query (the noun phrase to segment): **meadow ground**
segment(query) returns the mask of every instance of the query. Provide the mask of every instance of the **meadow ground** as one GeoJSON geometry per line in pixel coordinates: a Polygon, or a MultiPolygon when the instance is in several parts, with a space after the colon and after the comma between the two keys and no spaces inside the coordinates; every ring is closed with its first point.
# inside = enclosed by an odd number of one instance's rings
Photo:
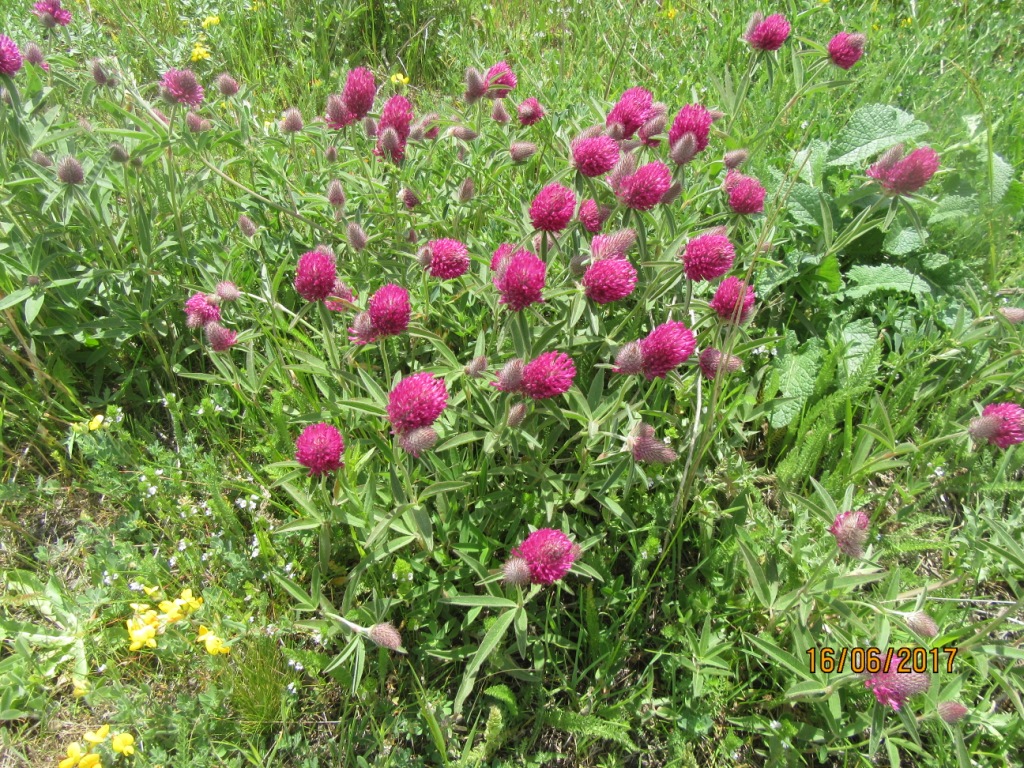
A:
{"type": "Polygon", "coordinates": [[[1016,2],[520,2],[261,0],[74,0],[68,4],[4,0],[0,17],[0,439],[0,767],[421,766],[1018,765],[1024,740],[1024,561],[1023,180],[1021,47],[1016,2]],[[784,15],[749,29],[752,13],[784,15]]]}

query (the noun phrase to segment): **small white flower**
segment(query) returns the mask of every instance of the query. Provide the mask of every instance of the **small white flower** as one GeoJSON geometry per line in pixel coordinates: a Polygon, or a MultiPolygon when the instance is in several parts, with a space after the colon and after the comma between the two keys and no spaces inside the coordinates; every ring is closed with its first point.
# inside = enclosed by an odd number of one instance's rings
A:
{"type": "Polygon", "coordinates": [[[155,471],[155,475],[160,476],[161,476],[164,474],[164,470],[162,469],[158,469],[155,471]]]}
{"type": "Polygon", "coordinates": [[[196,414],[200,416],[204,414],[205,412],[204,408],[201,406],[197,409],[196,414]]]}
{"type": "Polygon", "coordinates": [[[169,566],[172,568],[176,567],[177,561],[177,560],[176,556],[172,556],[169,560],[169,566]]]}
{"type": "Polygon", "coordinates": [[[135,592],[139,592],[143,591],[143,585],[136,581],[132,581],[129,585],[129,589],[135,592]]]}
{"type": "Polygon", "coordinates": [[[214,409],[214,411],[218,413],[223,411],[224,409],[221,405],[216,405],[214,409]]]}
{"type": "Polygon", "coordinates": [[[781,722],[777,720],[774,720],[770,722],[770,727],[774,730],[779,730],[782,726],[781,722]]]}
{"type": "Polygon", "coordinates": [[[147,489],[147,494],[152,497],[153,496],[158,492],[158,488],[155,486],[149,486],[147,489]]]}
{"type": "Polygon", "coordinates": [[[205,562],[207,561],[209,557],[208,553],[204,552],[201,557],[201,562],[205,562]]]}
{"type": "Polygon", "coordinates": [[[145,474],[142,474],[139,479],[141,483],[146,483],[148,478],[145,474]]]}
{"type": "Polygon", "coordinates": [[[178,546],[178,552],[182,552],[187,548],[188,544],[186,540],[184,539],[183,539],[179,541],[178,546]]]}

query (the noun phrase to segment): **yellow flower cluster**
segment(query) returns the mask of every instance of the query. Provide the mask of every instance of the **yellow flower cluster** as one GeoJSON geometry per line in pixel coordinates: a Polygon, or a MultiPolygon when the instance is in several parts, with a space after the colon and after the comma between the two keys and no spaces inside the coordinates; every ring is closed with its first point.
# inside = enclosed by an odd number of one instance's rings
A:
{"type": "Polygon", "coordinates": [[[196,62],[210,58],[211,53],[209,49],[204,45],[202,41],[195,41],[191,54],[191,61],[196,62]]]}
{"type": "Polygon", "coordinates": [[[230,647],[224,644],[224,640],[212,632],[205,626],[200,625],[198,632],[198,636],[195,642],[201,642],[205,644],[206,651],[211,655],[224,654],[230,653],[230,647]]]}
{"type": "Polygon", "coordinates": [[[679,12],[675,7],[670,6],[663,11],[665,17],[669,20],[673,20],[679,12]]]}
{"type": "Polygon", "coordinates": [[[401,73],[397,73],[392,75],[390,79],[392,84],[396,85],[401,84],[405,85],[409,83],[409,78],[401,73]]]}
{"type": "MultiPolygon", "coordinates": [[[[102,756],[93,750],[106,741],[110,734],[110,727],[107,723],[96,730],[85,733],[83,739],[87,744],[84,750],[80,742],[72,742],[67,749],[67,757],[59,762],[59,768],[102,768],[102,756]]],[[[133,734],[128,733],[118,733],[111,738],[111,749],[117,754],[127,757],[133,755],[135,751],[133,734]]]]}
{"type": "MultiPolygon", "coordinates": [[[[164,633],[168,625],[178,622],[202,606],[203,598],[194,596],[191,588],[183,589],[179,597],[173,600],[161,600],[157,606],[158,610],[153,609],[148,603],[130,603],[135,614],[126,623],[130,640],[129,650],[136,651],[146,648],[155,648],[157,644],[156,637],[164,633]]],[[[150,598],[159,593],[160,587],[142,587],[150,598]]]]}
{"type": "Polygon", "coordinates": [[[208,29],[212,26],[219,25],[220,20],[218,15],[213,15],[211,16],[207,16],[201,23],[202,29],[208,29]]]}

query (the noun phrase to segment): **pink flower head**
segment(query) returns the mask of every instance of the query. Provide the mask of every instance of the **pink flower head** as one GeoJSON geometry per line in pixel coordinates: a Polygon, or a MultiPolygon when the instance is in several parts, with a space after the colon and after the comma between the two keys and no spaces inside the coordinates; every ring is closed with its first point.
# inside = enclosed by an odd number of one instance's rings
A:
{"type": "Polygon", "coordinates": [[[766,190],[757,179],[743,174],[735,170],[729,170],[724,184],[724,188],[728,194],[728,203],[734,212],[740,214],[753,214],[763,212],[766,190]]]}
{"type": "Polygon", "coordinates": [[[574,193],[569,189],[557,183],[553,183],[544,187],[534,199],[529,212],[532,223],[535,229],[550,232],[558,232],[565,228],[571,219],[575,210],[576,200],[574,193]]]}
{"type": "Polygon", "coordinates": [[[685,134],[692,134],[695,145],[695,153],[703,151],[707,147],[710,133],[710,128],[713,122],[713,116],[704,106],[697,104],[690,104],[682,107],[677,114],[669,131],[669,145],[674,147],[685,134]]]}
{"type": "Polygon", "coordinates": [[[594,137],[574,140],[571,145],[573,164],[585,177],[596,177],[606,173],[612,169],[619,160],[619,147],[617,142],[606,134],[594,137]]]}
{"type": "Polygon", "coordinates": [[[660,162],[652,162],[641,167],[633,174],[622,179],[619,184],[616,193],[620,201],[628,208],[644,211],[649,210],[659,203],[671,185],[671,172],[667,166],[660,162]]]}
{"type": "Polygon", "coordinates": [[[345,447],[343,437],[337,428],[327,423],[318,423],[306,426],[296,442],[296,452],[295,457],[298,462],[309,469],[309,475],[314,476],[337,470],[343,467],[342,455],[345,447]]]}
{"type": "Polygon", "coordinates": [[[714,348],[707,348],[699,355],[698,364],[703,376],[708,379],[713,379],[721,373],[732,373],[742,369],[742,360],[738,357],[725,354],[714,348]]]}
{"type": "Polygon", "coordinates": [[[339,130],[354,123],[359,119],[349,110],[345,103],[342,95],[338,94],[332,94],[328,96],[325,112],[325,121],[328,127],[334,130],[339,130]]]}
{"type": "Polygon", "coordinates": [[[581,204],[578,216],[580,221],[588,232],[596,233],[600,231],[611,212],[611,208],[604,205],[598,205],[594,199],[587,199],[581,204]]]}
{"type": "Polygon", "coordinates": [[[534,303],[543,301],[542,294],[546,277],[546,264],[530,251],[520,250],[510,255],[502,257],[498,264],[498,268],[494,283],[501,295],[500,303],[508,305],[511,310],[520,311],[534,303]]]}
{"type": "Polygon", "coordinates": [[[884,190],[891,195],[904,195],[918,191],[929,181],[938,169],[940,164],[939,155],[929,147],[921,147],[911,152],[900,160],[896,148],[886,153],[879,161],[868,168],[867,175],[879,181],[884,190]]]}
{"type": "Polygon", "coordinates": [[[212,322],[205,325],[204,330],[207,340],[212,350],[218,353],[227,351],[237,342],[237,333],[233,330],[228,329],[217,322],[212,322]]]}
{"type": "Polygon", "coordinates": [[[352,70],[348,73],[342,95],[342,99],[344,106],[353,118],[351,122],[362,119],[369,113],[372,108],[376,92],[376,86],[373,75],[368,69],[360,67],[352,70]]]}
{"type": "Polygon", "coordinates": [[[637,271],[626,258],[609,258],[593,262],[585,273],[581,282],[585,289],[586,296],[599,304],[604,304],[620,300],[630,295],[636,287],[637,281],[637,271]]]}
{"type": "Polygon", "coordinates": [[[651,426],[640,422],[634,429],[630,436],[626,441],[626,447],[631,453],[635,461],[642,463],[653,463],[666,464],[675,461],[679,456],[666,443],[656,437],[655,429],[651,426]]]}
{"type": "Polygon", "coordinates": [[[368,313],[374,329],[381,336],[398,335],[407,329],[411,315],[411,307],[409,293],[403,288],[395,284],[389,283],[377,290],[369,300],[368,313]]]}
{"type": "Polygon", "coordinates": [[[629,139],[654,115],[653,104],[653,98],[650,92],[640,87],[634,87],[625,91],[607,116],[606,123],[607,127],[621,126],[621,138],[629,139]]]}
{"type": "Polygon", "coordinates": [[[686,278],[692,280],[711,280],[726,274],[732,267],[735,254],[734,247],[726,235],[710,233],[691,239],[687,244],[682,256],[686,278]]]}
{"type": "Polygon", "coordinates": [[[204,96],[204,90],[191,70],[170,69],[164,74],[161,85],[166,96],[173,101],[191,106],[198,106],[202,103],[204,96]]]}
{"type": "Polygon", "coordinates": [[[497,380],[491,383],[497,390],[504,392],[519,392],[522,390],[523,372],[525,365],[523,360],[518,357],[508,361],[497,373],[497,380]]]}
{"type": "Polygon", "coordinates": [[[861,34],[853,34],[845,32],[840,32],[831,39],[828,45],[828,54],[833,64],[845,70],[849,69],[861,59],[866,38],[861,34]]]}
{"type": "Polygon", "coordinates": [[[556,351],[552,351],[542,354],[524,366],[522,384],[524,392],[530,397],[536,400],[550,398],[563,394],[571,387],[576,371],[573,360],[567,354],[556,351]]]}
{"type": "Polygon", "coordinates": [[[484,78],[484,83],[486,94],[489,98],[505,98],[517,85],[517,78],[506,61],[500,61],[489,69],[484,78]]]}
{"type": "Polygon", "coordinates": [[[774,14],[766,18],[758,13],[753,16],[746,32],[744,38],[753,49],[765,51],[774,51],[779,49],[787,39],[790,33],[790,24],[782,14],[774,14]]]}
{"type": "Polygon", "coordinates": [[[201,327],[212,322],[218,322],[221,318],[219,306],[211,301],[208,295],[201,293],[195,293],[185,303],[184,308],[187,318],[187,325],[192,328],[201,327]]]}
{"type": "Polygon", "coordinates": [[[899,668],[901,661],[893,657],[886,666],[885,670],[873,674],[865,683],[865,687],[873,691],[878,702],[891,707],[894,711],[899,711],[901,707],[913,695],[926,692],[930,686],[930,678],[927,673],[910,671],[900,672],[899,668]]]}
{"type": "Polygon", "coordinates": [[[868,539],[868,529],[870,521],[866,512],[862,509],[843,512],[837,515],[829,531],[835,538],[837,546],[842,553],[854,558],[859,558],[863,557],[865,545],[868,539]]]}
{"type": "Polygon", "coordinates": [[[386,410],[394,434],[401,434],[432,425],[447,406],[448,396],[444,380],[429,372],[421,372],[404,378],[391,390],[386,410]]]}
{"type": "Polygon", "coordinates": [[[337,276],[335,257],[321,250],[315,250],[306,253],[301,256],[298,263],[294,285],[298,293],[308,301],[321,301],[329,297],[337,276]]]}
{"type": "Polygon", "coordinates": [[[0,74],[8,76],[13,76],[22,68],[23,60],[22,56],[16,44],[6,35],[0,34],[0,74]]]}
{"type": "Polygon", "coordinates": [[[490,264],[490,269],[496,273],[492,280],[493,284],[498,287],[512,255],[516,250],[512,244],[507,243],[503,243],[493,252],[490,264]]]}
{"type": "Polygon", "coordinates": [[[348,285],[339,278],[335,280],[335,282],[330,294],[331,298],[325,301],[325,305],[328,310],[336,312],[343,312],[352,308],[357,297],[348,285]]]}
{"type": "Polygon", "coordinates": [[[41,0],[33,5],[33,13],[42,19],[49,14],[57,25],[66,26],[72,21],[72,15],[70,11],[62,7],[60,0],[41,0]]]}
{"type": "Polygon", "coordinates": [[[400,163],[404,158],[405,148],[410,134],[413,115],[411,103],[404,96],[394,95],[386,102],[377,126],[377,145],[374,150],[374,154],[381,157],[388,157],[396,163],[400,163]],[[392,129],[397,139],[397,146],[386,146],[387,142],[384,135],[387,129],[392,129]]]}
{"type": "Polygon", "coordinates": [[[987,405],[982,412],[982,416],[971,420],[969,427],[969,433],[976,442],[987,442],[1004,449],[1016,444],[1024,442],[1024,408],[1016,404],[1010,403],[1001,403],[987,405]]]}
{"type": "Polygon", "coordinates": [[[537,99],[533,97],[529,97],[522,102],[518,107],[517,111],[520,124],[524,126],[531,126],[543,119],[546,113],[543,107],[537,99]]]}
{"type": "Polygon", "coordinates": [[[692,331],[681,322],[670,321],[654,328],[647,337],[640,341],[640,351],[642,355],[642,372],[647,380],[652,380],[656,377],[664,378],[671,371],[687,360],[697,347],[692,331]]]}
{"type": "Polygon", "coordinates": [[[722,320],[726,322],[741,325],[749,320],[755,301],[756,296],[752,287],[735,277],[727,277],[719,286],[710,304],[722,320]]]}
{"type": "Polygon", "coordinates": [[[551,584],[563,578],[568,572],[580,553],[579,547],[560,531],[552,529],[541,529],[532,533],[517,547],[512,550],[512,556],[524,560],[529,570],[532,583],[539,584],[551,584]]]}
{"type": "Polygon", "coordinates": [[[469,269],[470,259],[466,245],[455,239],[442,238],[428,242],[427,247],[430,251],[431,256],[427,270],[431,276],[447,280],[459,277],[469,269]]]}

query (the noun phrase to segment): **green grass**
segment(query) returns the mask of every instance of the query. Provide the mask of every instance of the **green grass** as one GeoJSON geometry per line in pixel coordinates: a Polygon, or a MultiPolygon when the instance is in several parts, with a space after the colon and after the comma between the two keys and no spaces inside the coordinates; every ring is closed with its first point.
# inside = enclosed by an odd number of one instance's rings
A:
{"type": "Polygon", "coordinates": [[[973,444],[965,430],[987,403],[1022,402],[1021,330],[995,311],[1022,302],[1020,90],[1013,3],[627,2],[181,2],[82,0],[72,26],[46,37],[22,1],[0,32],[44,46],[51,74],[27,68],[14,79],[26,113],[0,112],[0,445],[0,765],[57,765],[69,745],[104,723],[135,736],[137,753],[104,766],[374,766],[1011,765],[1021,740],[1020,639],[1024,453],[973,444]],[[706,154],[677,174],[686,181],[679,203],[644,214],[616,209],[612,221],[641,231],[630,257],[641,275],[635,297],[600,308],[583,300],[567,265],[590,238],[577,226],[549,245],[546,301],[517,316],[498,305],[487,262],[498,244],[532,237],[526,210],[540,187],[556,179],[588,197],[593,187],[567,169],[569,141],[636,84],[675,111],[691,101],[723,110],[706,154]],[[372,161],[360,125],[338,134],[313,121],[353,66],[370,66],[381,85],[376,107],[401,89],[421,115],[441,114],[441,140],[414,144],[402,169],[372,161]],[[939,150],[942,171],[909,203],[879,197],[863,175],[877,151],[844,166],[826,161],[872,104],[894,105],[928,127],[907,142],[939,150]],[[386,277],[411,290],[412,332],[361,348],[348,343],[349,316],[300,301],[292,285],[297,257],[322,242],[332,246],[361,306],[386,277]],[[907,645],[960,649],[954,663],[898,713],[878,704],[857,676],[808,672],[808,649],[907,645]],[[619,345],[642,336],[672,313],[709,345],[743,357],[743,372],[709,382],[690,364],[654,382],[609,371],[619,345]],[[708,307],[714,288],[682,280],[677,255],[689,236],[722,223],[738,246],[737,272],[758,288],[757,316],[740,330],[721,325],[708,307]],[[555,348],[571,351],[579,374],[565,396],[532,404],[522,430],[504,426],[512,399],[461,370],[478,353],[500,364],[555,348]],[[437,447],[415,460],[396,446],[383,415],[388,391],[400,377],[426,369],[445,376],[449,398],[437,447]],[[498,568],[531,527],[566,530],[583,549],[577,568],[556,586],[520,589],[499,584],[498,568]],[[532,129],[490,121],[490,103],[463,105],[463,73],[507,59],[520,80],[508,107],[536,95],[548,116],[532,129]],[[203,596],[203,607],[157,636],[158,648],[130,652],[126,625],[143,585],[203,596]],[[206,88],[210,133],[187,134],[178,107],[172,134],[148,111],[164,70],[192,65],[206,88]],[[216,356],[183,320],[183,301],[229,278],[243,289],[241,301],[221,307],[240,340],[231,352],[216,356]],[[720,153],[740,147],[752,153],[743,169],[769,188],[765,216],[739,219],[722,203],[720,153]],[[345,469],[311,480],[292,459],[301,428],[324,420],[346,436],[345,469]],[[474,258],[468,274],[448,283],[424,277],[409,231],[466,241],[474,258]],[[754,61],[740,38],[753,10],[785,12],[794,35],[778,54],[754,61]],[[871,518],[866,558],[839,556],[828,530],[838,512],[860,509],[871,518]],[[642,418],[681,455],[670,466],[636,465],[622,447],[642,418]],[[831,35],[844,29],[868,35],[866,57],[848,72],[814,65],[831,35]],[[68,189],[28,157],[32,149],[82,159],[88,183],[68,189]],[[389,653],[351,632],[389,620],[401,630],[407,655],[389,653]],[[920,608],[939,623],[937,638],[916,636],[905,615],[920,608]],[[210,656],[196,639],[201,624],[229,642],[231,654],[210,656]],[[954,727],[937,719],[938,703],[961,700],[971,715],[954,727]],[[93,56],[121,78],[117,89],[95,87],[88,68],[93,56]],[[274,123],[292,105],[303,112],[306,129],[284,137],[274,123]],[[340,178],[349,200],[339,220],[324,196],[329,179],[340,178]],[[233,101],[214,95],[213,78],[231,71],[244,89],[233,101]],[[510,140],[536,141],[539,153],[521,166],[507,160],[510,140]],[[359,253],[346,244],[349,221],[365,227],[370,244],[359,253]],[[139,166],[109,160],[109,142],[122,141],[139,166]],[[454,123],[481,130],[473,143],[445,136],[454,123]],[[424,200],[413,213],[394,202],[404,186],[424,200]],[[236,231],[241,212],[261,228],[251,241],[236,231]],[[459,203],[456,189],[469,176],[477,195],[459,203]],[[188,61],[201,34],[211,58],[188,61]]]}

